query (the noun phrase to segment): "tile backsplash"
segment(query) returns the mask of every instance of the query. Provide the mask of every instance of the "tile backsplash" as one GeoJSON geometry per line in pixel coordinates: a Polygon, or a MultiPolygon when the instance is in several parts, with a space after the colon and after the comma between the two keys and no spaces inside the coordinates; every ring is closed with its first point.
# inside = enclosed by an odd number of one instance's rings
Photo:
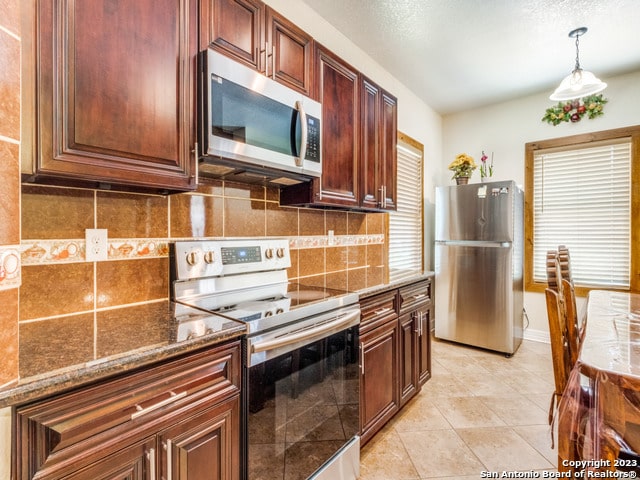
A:
{"type": "MultiPolygon", "coordinates": [[[[125,306],[133,309],[170,298],[168,246],[171,241],[183,239],[279,236],[288,238],[291,248],[292,265],[288,272],[290,279],[309,284],[356,290],[384,283],[387,278],[387,214],[280,207],[278,189],[205,179],[196,192],[162,196],[22,184],[22,230],[20,250],[22,265],[19,307],[20,355],[20,376],[37,374],[29,366],[27,349],[37,347],[29,342],[49,330],[52,338],[65,339],[65,331],[77,331],[80,323],[89,338],[95,339],[101,311],[125,306]],[[85,262],[85,231],[89,228],[108,229],[108,261],[85,262]]],[[[78,343],[78,358],[99,357],[99,345],[85,339],[69,339],[78,343]]]]}

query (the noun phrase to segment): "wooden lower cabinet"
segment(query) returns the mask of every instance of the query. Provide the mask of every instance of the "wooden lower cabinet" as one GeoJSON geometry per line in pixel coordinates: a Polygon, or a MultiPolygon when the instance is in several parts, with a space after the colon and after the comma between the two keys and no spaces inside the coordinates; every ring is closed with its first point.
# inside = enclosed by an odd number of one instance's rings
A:
{"type": "Polygon", "coordinates": [[[417,358],[418,350],[417,345],[419,338],[419,324],[415,315],[411,314],[405,314],[399,319],[400,327],[400,347],[401,357],[399,365],[400,367],[400,406],[402,406],[417,393],[419,386],[417,381],[416,370],[417,358]]]}
{"type": "Polygon", "coordinates": [[[391,418],[396,414],[399,408],[398,386],[398,324],[396,318],[386,323],[361,336],[362,361],[361,392],[361,443],[365,443],[391,418]]]}
{"type": "Polygon", "coordinates": [[[162,432],[159,436],[160,453],[159,457],[161,474],[159,478],[169,478],[173,480],[196,480],[200,479],[217,480],[238,478],[237,466],[239,462],[239,450],[235,447],[239,441],[239,429],[233,424],[240,416],[240,401],[237,397],[227,401],[216,407],[208,410],[162,432]]]}
{"type": "Polygon", "coordinates": [[[61,480],[158,479],[188,480],[213,479],[236,480],[240,478],[240,396],[241,374],[240,344],[238,341],[193,353],[187,356],[63,394],[14,408],[14,444],[13,469],[15,479],[61,480]]]}
{"type": "Polygon", "coordinates": [[[431,349],[430,322],[433,315],[432,286],[432,276],[424,280],[366,298],[361,300],[362,317],[360,329],[361,359],[361,441],[363,445],[369,440],[412,398],[416,395],[431,376],[431,349]]]}
{"type": "Polygon", "coordinates": [[[107,456],[100,460],[95,462],[88,466],[63,477],[38,476],[33,478],[59,478],[67,480],[82,480],[86,479],[103,480],[123,479],[130,480],[140,480],[153,479],[153,465],[155,461],[154,455],[157,450],[155,438],[152,437],[128,446],[117,452],[107,456]]]}

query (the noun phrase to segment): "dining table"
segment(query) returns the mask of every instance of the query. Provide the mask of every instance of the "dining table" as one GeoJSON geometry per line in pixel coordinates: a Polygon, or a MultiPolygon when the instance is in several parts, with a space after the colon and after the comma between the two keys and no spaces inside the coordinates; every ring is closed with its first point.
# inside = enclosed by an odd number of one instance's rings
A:
{"type": "Polygon", "coordinates": [[[589,471],[589,476],[609,476],[614,472],[634,475],[640,471],[640,457],[636,452],[640,452],[640,294],[616,291],[592,290],[588,295],[586,304],[579,318],[579,326],[582,334],[578,358],[570,374],[557,410],[558,440],[558,471],[581,472],[589,471]]]}

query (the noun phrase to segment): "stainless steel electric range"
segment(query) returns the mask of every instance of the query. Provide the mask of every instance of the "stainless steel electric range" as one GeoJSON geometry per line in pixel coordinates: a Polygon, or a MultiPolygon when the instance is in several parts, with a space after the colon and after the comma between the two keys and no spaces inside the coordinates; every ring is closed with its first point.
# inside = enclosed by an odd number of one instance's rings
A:
{"type": "MultiPolygon", "coordinates": [[[[284,239],[240,239],[215,241],[177,241],[171,248],[171,268],[173,301],[212,314],[246,323],[244,386],[244,478],[252,480],[356,479],[359,475],[359,344],[358,329],[360,314],[357,294],[335,289],[288,282],[287,270],[291,265],[288,240],[284,239]]],[[[184,322],[182,335],[196,334],[206,326],[184,322]]]]}

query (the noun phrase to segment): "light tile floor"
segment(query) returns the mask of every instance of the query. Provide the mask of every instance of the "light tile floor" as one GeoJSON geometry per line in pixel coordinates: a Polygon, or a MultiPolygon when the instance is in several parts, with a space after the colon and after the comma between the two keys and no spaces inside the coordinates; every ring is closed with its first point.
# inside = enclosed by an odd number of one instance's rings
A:
{"type": "Polygon", "coordinates": [[[502,354],[432,339],[432,377],[417,396],[413,399],[361,450],[361,480],[477,479],[488,478],[491,473],[540,471],[556,471],[557,450],[551,448],[551,429],[548,423],[548,407],[554,387],[550,348],[548,344],[525,340],[511,359],[502,354]]]}

